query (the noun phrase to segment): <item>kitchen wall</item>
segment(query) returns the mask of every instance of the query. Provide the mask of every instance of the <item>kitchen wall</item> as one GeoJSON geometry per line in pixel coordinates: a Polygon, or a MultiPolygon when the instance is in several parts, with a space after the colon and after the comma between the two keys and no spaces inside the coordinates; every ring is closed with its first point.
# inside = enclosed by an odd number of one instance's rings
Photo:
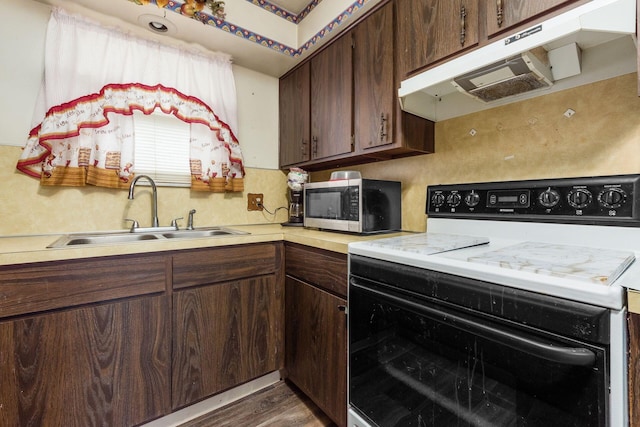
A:
{"type": "MultiPolygon", "coordinates": [[[[6,42],[0,45],[0,94],[0,214],[0,235],[10,235],[122,229],[126,227],[124,218],[136,218],[143,226],[150,223],[150,192],[142,187],[136,190],[136,199],[129,201],[126,192],[96,188],[54,188],[40,187],[38,181],[16,171],[15,166],[31,126],[32,114],[43,70],[42,60],[45,31],[49,13],[47,6],[31,1],[11,2],[7,0],[0,0],[3,12],[0,18],[0,38],[6,42]]],[[[271,211],[286,204],[286,174],[278,170],[278,79],[234,65],[238,104],[239,126],[238,135],[243,151],[246,168],[245,193],[207,194],[192,192],[186,188],[159,187],[159,221],[165,226],[174,218],[187,215],[188,210],[194,208],[198,211],[195,217],[195,226],[282,222],[287,220],[286,211],[280,210],[277,217],[264,212],[247,211],[247,193],[263,193],[266,207],[271,211]]]]}
{"type": "MultiPolygon", "coordinates": [[[[634,173],[640,173],[640,101],[637,96],[636,73],[442,122],[436,123],[436,153],[349,168],[361,171],[364,177],[403,181],[403,229],[423,231],[426,225],[424,212],[426,187],[430,184],[634,173]],[[570,119],[563,115],[569,107],[576,111],[570,119]]],[[[3,95],[0,99],[0,235],[5,235],[121,229],[125,227],[124,218],[134,217],[144,225],[150,221],[150,193],[140,188],[134,201],[127,200],[126,192],[90,188],[59,189],[40,187],[38,181],[14,171],[23,137],[27,134],[41,72],[41,52],[48,8],[32,1],[15,2],[0,0],[3,12],[0,18],[0,37],[7,42],[0,45],[0,91],[3,95]]],[[[246,193],[264,193],[266,206],[271,210],[286,205],[286,175],[277,169],[277,79],[235,66],[240,123],[239,136],[248,166],[244,194],[197,194],[187,189],[163,187],[159,189],[159,217],[164,225],[174,217],[185,216],[190,208],[197,208],[196,225],[267,223],[287,220],[283,209],[276,218],[264,212],[247,212],[246,193]]],[[[314,181],[327,179],[330,171],[311,174],[314,181]]]]}
{"type": "MultiPolygon", "coordinates": [[[[426,225],[425,207],[426,187],[431,184],[438,184],[620,174],[640,173],[640,99],[637,95],[637,77],[634,73],[593,84],[437,123],[435,129],[436,136],[435,153],[348,168],[361,171],[364,178],[399,180],[403,183],[403,229],[424,232],[426,225]],[[563,115],[570,107],[576,114],[569,118],[563,115]]],[[[314,181],[328,179],[330,171],[311,174],[314,181]]]]}

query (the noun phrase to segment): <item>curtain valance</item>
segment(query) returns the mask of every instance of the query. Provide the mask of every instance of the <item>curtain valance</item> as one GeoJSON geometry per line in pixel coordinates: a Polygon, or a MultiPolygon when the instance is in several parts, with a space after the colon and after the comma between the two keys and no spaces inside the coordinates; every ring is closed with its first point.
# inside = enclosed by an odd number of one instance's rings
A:
{"type": "Polygon", "coordinates": [[[132,114],[135,109],[149,114],[155,111],[162,111],[190,124],[190,164],[193,189],[209,191],[241,191],[244,172],[240,147],[236,138],[237,120],[235,86],[229,56],[197,51],[191,48],[179,49],[130,35],[119,30],[106,28],[85,19],[69,15],[55,7],[48,26],[45,53],[45,75],[27,144],[17,165],[18,170],[41,179],[42,185],[94,185],[119,188],[126,187],[135,173],[134,138],[132,114]]]}
{"type": "Polygon", "coordinates": [[[160,85],[150,86],[139,84],[114,84],[105,86],[100,92],[51,108],[42,123],[31,131],[28,143],[18,164],[18,169],[29,175],[40,178],[43,185],[58,185],[75,186],[87,184],[115,188],[128,186],[134,174],[133,135],[132,113],[135,109],[149,114],[158,109],[191,125],[190,162],[193,190],[241,191],[243,174],[241,153],[237,141],[228,126],[220,122],[211,109],[199,99],[182,94],[174,89],[160,85]]]}

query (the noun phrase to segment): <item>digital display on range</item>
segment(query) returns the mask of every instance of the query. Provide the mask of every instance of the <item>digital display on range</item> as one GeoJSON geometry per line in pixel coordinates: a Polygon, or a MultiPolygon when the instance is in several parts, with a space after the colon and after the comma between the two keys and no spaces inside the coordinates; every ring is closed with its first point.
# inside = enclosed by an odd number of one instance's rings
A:
{"type": "Polygon", "coordinates": [[[518,198],[517,196],[498,196],[497,200],[499,204],[500,203],[513,203],[517,202],[518,198]]]}
{"type": "Polygon", "coordinates": [[[496,208],[528,208],[530,205],[530,194],[529,190],[494,190],[487,192],[487,207],[496,208]]]}

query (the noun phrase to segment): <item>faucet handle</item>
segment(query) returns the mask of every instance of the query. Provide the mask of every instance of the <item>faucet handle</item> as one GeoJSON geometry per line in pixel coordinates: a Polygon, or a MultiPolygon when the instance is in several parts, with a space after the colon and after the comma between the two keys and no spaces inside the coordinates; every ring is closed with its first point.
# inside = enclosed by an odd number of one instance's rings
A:
{"type": "Polygon", "coordinates": [[[133,219],[125,218],[125,221],[131,221],[132,223],[132,225],[130,231],[133,232],[137,227],[138,229],[139,225],[138,221],[133,219]]]}
{"type": "Polygon", "coordinates": [[[171,221],[171,227],[173,227],[177,230],[179,229],[177,221],[183,219],[183,217],[178,217],[180,218],[176,218],[171,221]]]}

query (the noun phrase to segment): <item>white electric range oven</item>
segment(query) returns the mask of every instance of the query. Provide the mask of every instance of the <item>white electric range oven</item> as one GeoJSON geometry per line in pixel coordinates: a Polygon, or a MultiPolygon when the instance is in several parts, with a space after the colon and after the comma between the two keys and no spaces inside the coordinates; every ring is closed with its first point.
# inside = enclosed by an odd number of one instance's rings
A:
{"type": "Polygon", "coordinates": [[[640,285],[640,238],[640,175],[430,186],[427,191],[427,233],[349,244],[349,427],[380,426],[628,426],[626,336],[626,288],[640,285]]]}

